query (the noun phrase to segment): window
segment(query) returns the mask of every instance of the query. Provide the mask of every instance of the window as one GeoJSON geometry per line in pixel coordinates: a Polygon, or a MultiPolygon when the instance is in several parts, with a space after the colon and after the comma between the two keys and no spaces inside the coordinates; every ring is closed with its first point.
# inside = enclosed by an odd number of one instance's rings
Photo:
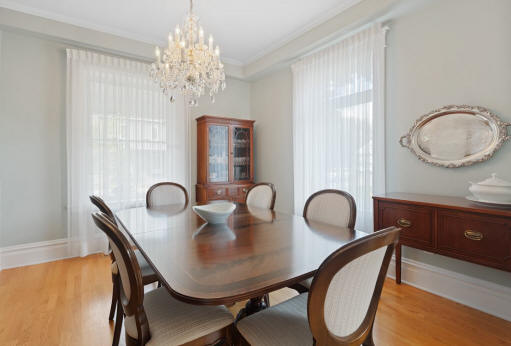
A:
{"type": "Polygon", "coordinates": [[[384,114],[382,100],[383,91],[384,39],[385,34],[383,30],[375,26],[305,58],[293,65],[293,90],[294,168],[295,182],[294,196],[295,213],[301,213],[306,199],[313,193],[319,190],[329,188],[345,190],[354,196],[357,204],[357,228],[372,232],[372,194],[384,190],[383,141],[383,120],[384,114]]]}
{"type": "Polygon", "coordinates": [[[91,193],[102,197],[112,209],[117,209],[144,205],[146,192],[152,184],[163,181],[174,181],[188,187],[189,171],[188,146],[189,125],[183,102],[170,103],[155,83],[149,78],[148,65],[140,62],[108,56],[86,51],[68,49],[68,99],[67,106],[68,192],[70,237],[77,239],[80,256],[96,251],[93,239],[98,234],[89,214],[93,211],[88,198],[91,193]]]}

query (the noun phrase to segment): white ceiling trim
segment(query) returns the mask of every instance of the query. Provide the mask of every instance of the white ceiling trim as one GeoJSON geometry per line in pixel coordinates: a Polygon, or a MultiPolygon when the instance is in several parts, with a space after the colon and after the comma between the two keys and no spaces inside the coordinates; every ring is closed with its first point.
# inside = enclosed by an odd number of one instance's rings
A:
{"type": "Polygon", "coordinates": [[[334,8],[324,13],[311,22],[303,26],[299,29],[263,49],[257,54],[243,63],[243,67],[256,61],[274,51],[284,46],[288,43],[299,37],[312,29],[317,26],[329,20],[336,16],[342,12],[364,0],[349,0],[343,2],[334,8]]]}
{"type": "MultiPolygon", "coordinates": [[[[147,36],[124,30],[117,29],[106,25],[102,25],[75,17],[63,15],[20,4],[12,0],[0,0],[0,6],[12,10],[40,17],[65,23],[84,28],[102,32],[137,41],[143,42],[148,44],[161,46],[167,44],[155,36],[147,36]]],[[[222,61],[228,64],[240,67],[248,65],[292,41],[318,25],[328,20],[363,0],[348,0],[343,2],[334,8],[324,13],[311,22],[263,49],[259,53],[244,61],[239,60],[223,56],[222,61]]]]}
{"type": "Polygon", "coordinates": [[[154,37],[149,37],[101,25],[69,16],[65,16],[47,11],[19,4],[13,1],[7,0],[0,0],[0,6],[8,9],[32,15],[73,25],[118,36],[155,45],[163,43],[154,37]]]}
{"type": "MultiPolygon", "coordinates": [[[[127,31],[117,29],[107,26],[97,24],[92,22],[79,19],[74,17],[57,14],[51,12],[20,4],[10,0],[0,0],[0,6],[8,9],[48,19],[57,21],[76,26],[106,33],[129,39],[138,41],[149,44],[162,46],[166,44],[166,43],[155,37],[146,36],[127,31]]],[[[225,63],[237,66],[244,66],[241,61],[227,57],[222,57],[221,60],[225,63]]]]}

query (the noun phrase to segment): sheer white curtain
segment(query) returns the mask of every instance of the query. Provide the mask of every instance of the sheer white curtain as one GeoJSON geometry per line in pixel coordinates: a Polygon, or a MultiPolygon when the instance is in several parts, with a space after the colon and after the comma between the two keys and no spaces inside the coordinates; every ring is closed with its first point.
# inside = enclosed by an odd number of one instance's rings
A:
{"type": "Polygon", "coordinates": [[[145,194],[149,186],[160,181],[173,181],[182,184],[189,190],[189,120],[182,100],[172,104],[162,93],[158,86],[149,77],[147,64],[141,62],[104,55],[88,51],[67,49],[67,116],[68,216],[68,234],[72,255],[82,256],[107,249],[105,239],[93,224],[90,213],[94,210],[89,200],[89,195],[94,194],[100,196],[114,209],[145,205],[145,194]]]}
{"type": "Polygon", "coordinates": [[[302,212],[305,201],[312,193],[321,189],[330,188],[345,190],[354,196],[357,206],[357,229],[372,232],[372,194],[385,192],[384,141],[384,65],[385,29],[375,25],[330,47],[303,58],[292,66],[293,74],[294,195],[294,210],[298,215],[302,212]]]}

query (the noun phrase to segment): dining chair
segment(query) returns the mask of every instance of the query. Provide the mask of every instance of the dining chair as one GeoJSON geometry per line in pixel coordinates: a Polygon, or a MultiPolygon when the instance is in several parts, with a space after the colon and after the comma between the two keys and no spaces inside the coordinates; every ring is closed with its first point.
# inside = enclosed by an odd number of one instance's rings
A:
{"type": "Polygon", "coordinates": [[[347,346],[362,345],[374,345],[372,333],[374,321],[384,282],[391,257],[398,240],[400,228],[390,227],[349,243],[332,253],[320,266],[308,293],[303,293],[287,301],[240,320],[237,324],[238,336],[242,344],[259,345],[343,345],[347,346]]]}
{"type": "MultiPolygon", "coordinates": [[[[120,292],[120,281],[118,265],[114,254],[110,247],[111,266],[112,282],[112,298],[109,316],[109,320],[113,320],[116,309],[119,313],[122,309],[119,304],[120,292]]],[[[142,274],[142,280],[145,285],[151,284],[157,282],[158,278],[156,274],[139,251],[135,251],[135,254],[139,262],[142,274]]],[[[106,215],[113,224],[117,226],[117,223],[114,215],[112,211],[104,201],[103,199],[94,195],[90,195],[90,200],[100,211],[106,215]]],[[[114,335],[112,345],[117,346],[119,342],[120,334],[122,328],[123,316],[125,315],[118,313],[116,316],[114,330],[114,335]]],[[[135,248],[133,244],[130,243],[131,248],[135,248]]]]}
{"type": "Polygon", "coordinates": [[[307,200],[304,207],[303,214],[304,218],[311,221],[316,221],[336,226],[352,228],[355,226],[356,218],[356,204],[354,198],[347,192],[334,189],[326,189],[313,193],[307,200]]]}
{"type": "Polygon", "coordinates": [[[120,294],[120,301],[125,314],[125,333],[127,346],[136,345],[214,345],[230,341],[233,316],[224,306],[203,306],[188,304],[173,298],[165,288],[161,287],[144,294],[144,287],[141,270],[137,257],[126,238],[118,228],[104,213],[97,212],[92,214],[95,223],[107,236],[118,263],[121,287],[120,294]]]}
{"type": "MultiPolygon", "coordinates": [[[[347,192],[341,190],[331,189],[326,189],[315,192],[308,198],[305,204],[303,212],[303,217],[307,220],[320,222],[341,227],[354,228],[356,220],[356,204],[354,198],[347,192]]],[[[308,291],[312,282],[312,278],[310,278],[290,287],[301,293],[308,291]]]]}
{"type": "Polygon", "coordinates": [[[188,205],[189,198],[185,187],[177,183],[169,182],[161,182],[151,186],[148,190],[146,196],[146,204],[147,208],[150,208],[160,206],[178,204],[188,205]]]}
{"type": "Polygon", "coordinates": [[[245,201],[245,205],[263,209],[268,209],[273,210],[274,208],[276,196],[276,191],[275,187],[272,183],[268,183],[262,182],[254,185],[249,188],[246,194],[245,201]]]}
{"type": "MultiPolygon", "coordinates": [[[[249,207],[253,207],[263,209],[273,210],[274,208],[276,196],[276,191],[275,186],[271,183],[262,182],[253,185],[249,188],[246,194],[245,200],[245,204],[249,207]]],[[[265,294],[263,299],[267,307],[270,306],[270,301],[269,294],[265,294]]]]}

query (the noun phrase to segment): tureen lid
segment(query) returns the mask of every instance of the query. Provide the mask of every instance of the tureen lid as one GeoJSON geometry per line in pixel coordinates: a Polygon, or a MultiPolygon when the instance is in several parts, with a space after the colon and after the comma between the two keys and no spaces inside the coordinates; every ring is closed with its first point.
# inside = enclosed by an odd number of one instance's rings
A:
{"type": "Polygon", "coordinates": [[[492,173],[490,178],[488,178],[482,181],[477,183],[477,185],[496,186],[507,187],[511,187],[511,182],[506,181],[497,177],[496,174],[497,173],[492,173]]]}

